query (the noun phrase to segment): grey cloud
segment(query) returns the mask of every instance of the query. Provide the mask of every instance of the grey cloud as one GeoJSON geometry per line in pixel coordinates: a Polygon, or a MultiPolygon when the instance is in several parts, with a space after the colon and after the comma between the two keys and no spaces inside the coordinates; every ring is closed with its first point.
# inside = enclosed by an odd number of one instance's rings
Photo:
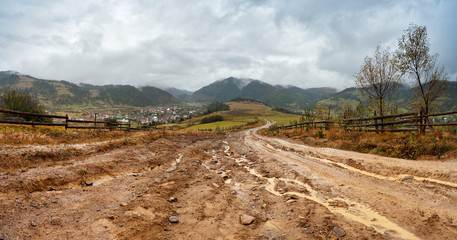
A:
{"type": "Polygon", "coordinates": [[[440,62],[445,64],[450,74],[456,75],[456,32],[452,30],[457,18],[452,13],[457,3],[450,1],[339,1],[260,0],[212,1],[151,1],[147,0],[123,1],[34,1],[12,1],[6,1],[0,13],[0,24],[5,27],[0,30],[0,69],[11,69],[42,78],[59,79],[96,84],[120,84],[169,86],[195,90],[218,79],[233,76],[255,78],[274,84],[293,85],[304,87],[332,86],[341,88],[355,85],[351,74],[357,71],[364,57],[370,54],[377,44],[395,48],[397,39],[410,22],[428,26],[433,49],[441,55],[440,62]]]}

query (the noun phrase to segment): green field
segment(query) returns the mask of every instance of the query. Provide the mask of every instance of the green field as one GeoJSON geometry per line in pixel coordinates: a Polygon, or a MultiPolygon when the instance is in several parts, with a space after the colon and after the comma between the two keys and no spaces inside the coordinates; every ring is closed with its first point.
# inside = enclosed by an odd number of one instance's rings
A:
{"type": "Polygon", "coordinates": [[[216,130],[217,128],[222,129],[232,127],[238,125],[244,125],[249,122],[253,122],[257,119],[264,119],[275,122],[280,125],[282,124],[286,125],[291,123],[293,121],[299,121],[300,116],[296,115],[283,113],[275,111],[272,111],[270,107],[264,105],[259,103],[249,102],[229,102],[225,104],[230,105],[230,110],[213,113],[210,115],[222,115],[225,120],[223,121],[204,124],[198,124],[203,117],[187,120],[185,123],[192,126],[185,128],[189,130],[207,129],[216,130]]]}

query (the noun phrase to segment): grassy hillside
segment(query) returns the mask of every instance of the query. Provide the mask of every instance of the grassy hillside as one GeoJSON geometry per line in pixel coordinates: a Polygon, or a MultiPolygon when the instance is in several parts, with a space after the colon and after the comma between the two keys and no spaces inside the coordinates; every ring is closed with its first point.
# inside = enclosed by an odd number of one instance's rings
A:
{"type": "Polygon", "coordinates": [[[208,129],[216,130],[214,129],[218,128],[226,128],[238,125],[244,125],[249,122],[253,122],[257,119],[264,119],[276,122],[279,124],[288,124],[292,121],[299,121],[300,116],[296,115],[283,113],[270,110],[272,108],[260,103],[248,102],[229,102],[225,104],[230,105],[230,110],[226,111],[218,112],[210,114],[213,115],[222,115],[225,120],[220,122],[216,122],[204,124],[198,124],[203,116],[198,118],[188,120],[182,123],[185,125],[193,125],[185,128],[189,130],[208,129]]]}

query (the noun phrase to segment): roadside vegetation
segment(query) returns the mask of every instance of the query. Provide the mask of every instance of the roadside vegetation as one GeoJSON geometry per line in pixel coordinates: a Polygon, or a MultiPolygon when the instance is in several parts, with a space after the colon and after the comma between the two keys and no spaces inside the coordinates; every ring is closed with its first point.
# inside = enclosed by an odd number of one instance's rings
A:
{"type": "Polygon", "coordinates": [[[345,131],[341,129],[324,130],[320,129],[298,128],[278,131],[263,130],[262,133],[272,137],[280,137],[289,138],[300,143],[312,146],[323,147],[327,147],[373,154],[390,157],[409,159],[435,160],[445,158],[457,157],[457,136],[456,131],[449,131],[437,130],[426,135],[421,135],[414,132],[406,133],[384,133],[380,134],[372,132],[345,131]]]}

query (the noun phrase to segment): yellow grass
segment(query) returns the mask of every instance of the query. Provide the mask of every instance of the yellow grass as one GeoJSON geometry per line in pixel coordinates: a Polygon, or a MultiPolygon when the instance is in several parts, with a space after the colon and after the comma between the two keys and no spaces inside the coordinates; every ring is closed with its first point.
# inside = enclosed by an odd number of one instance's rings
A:
{"type": "Polygon", "coordinates": [[[273,111],[272,112],[271,107],[269,107],[259,103],[247,102],[229,102],[225,104],[230,105],[230,110],[213,113],[210,115],[221,115],[224,117],[225,121],[204,124],[199,124],[200,121],[204,116],[186,121],[185,120],[185,124],[193,125],[185,129],[189,130],[208,129],[215,130],[219,125],[219,128],[226,128],[238,125],[244,125],[250,122],[254,122],[257,119],[264,119],[275,122],[280,125],[282,124],[286,125],[291,123],[291,121],[298,121],[301,116],[273,111]]]}

